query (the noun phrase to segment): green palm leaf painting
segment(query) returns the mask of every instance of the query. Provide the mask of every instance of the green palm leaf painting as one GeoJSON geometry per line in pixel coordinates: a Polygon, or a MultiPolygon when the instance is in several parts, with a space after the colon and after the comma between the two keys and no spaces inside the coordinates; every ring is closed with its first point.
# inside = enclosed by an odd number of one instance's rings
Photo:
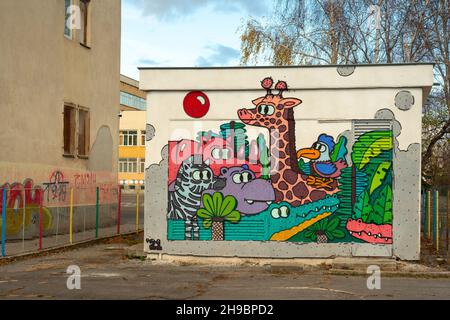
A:
{"type": "Polygon", "coordinates": [[[369,163],[371,159],[376,157],[380,155],[383,151],[391,150],[393,146],[392,135],[392,131],[372,131],[362,135],[355,143],[353,147],[352,160],[356,164],[358,169],[362,169],[365,165],[369,163]]]}
{"type": "Polygon", "coordinates": [[[204,194],[202,198],[204,207],[197,210],[197,216],[203,219],[203,226],[207,229],[212,228],[212,240],[223,240],[224,235],[223,224],[226,221],[233,223],[237,223],[240,221],[241,215],[236,209],[237,205],[237,201],[233,196],[229,195],[225,197],[219,192],[215,192],[212,196],[209,194],[204,194]]]}
{"type": "Polygon", "coordinates": [[[336,216],[331,218],[321,220],[310,227],[305,231],[305,237],[309,238],[313,241],[321,243],[326,243],[326,242],[345,237],[345,233],[340,227],[340,219],[336,216]]]}

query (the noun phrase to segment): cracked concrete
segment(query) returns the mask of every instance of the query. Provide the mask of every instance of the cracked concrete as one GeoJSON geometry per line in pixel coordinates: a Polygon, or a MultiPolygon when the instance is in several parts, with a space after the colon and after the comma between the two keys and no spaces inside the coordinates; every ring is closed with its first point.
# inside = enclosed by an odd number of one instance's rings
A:
{"type": "Polygon", "coordinates": [[[450,279],[428,279],[384,277],[382,272],[381,290],[368,290],[366,285],[367,275],[333,275],[325,267],[305,268],[298,266],[274,264],[246,264],[238,265],[216,264],[164,263],[127,257],[128,243],[109,243],[17,261],[0,267],[0,299],[191,299],[355,299],[450,299],[450,279]],[[76,264],[81,268],[81,290],[68,290],[66,286],[67,277],[66,270],[68,266],[76,264]]]}

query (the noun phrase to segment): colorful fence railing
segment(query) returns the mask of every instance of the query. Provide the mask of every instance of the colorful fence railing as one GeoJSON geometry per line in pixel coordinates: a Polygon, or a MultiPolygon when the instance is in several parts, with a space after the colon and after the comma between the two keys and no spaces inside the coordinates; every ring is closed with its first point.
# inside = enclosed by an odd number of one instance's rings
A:
{"type": "Polygon", "coordinates": [[[429,241],[436,253],[440,255],[449,255],[450,245],[449,235],[450,231],[450,187],[442,187],[440,188],[435,188],[422,191],[421,200],[421,222],[423,239],[429,241]]]}
{"type": "Polygon", "coordinates": [[[67,188],[67,198],[53,206],[47,199],[42,189],[4,185],[0,190],[0,206],[1,256],[5,257],[73,244],[90,240],[121,234],[139,231],[143,229],[143,220],[140,216],[143,212],[143,192],[136,190],[131,193],[122,191],[120,187],[104,189],[99,186],[92,188],[67,188]],[[86,201],[86,199],[96,199],[93,201],[86,201]]]}

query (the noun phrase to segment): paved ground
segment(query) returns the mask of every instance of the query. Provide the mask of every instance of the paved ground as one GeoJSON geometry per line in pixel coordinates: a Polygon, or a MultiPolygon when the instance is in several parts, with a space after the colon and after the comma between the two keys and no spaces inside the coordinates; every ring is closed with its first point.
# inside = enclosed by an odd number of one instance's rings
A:
{"type": "Polygon", "coordinates": [[[293,269],[283,270],[269,267],[239,266],[220,266],[172,265],[157,263],[148,260],[128,259],[124,254],[125,243],[109,243],[15,262],[7,265],[0,266],[0,299],[450,299],[450,279],[381,278],[381,290],[368,290],[366,286],[366,278],[358,276],[331,276],[326,271],[304,272],[293,269]],[[66,272],[67,266],[76,264],[81,268],[81,290],[68,290],[66,284],[68,276],[66,272]]]}

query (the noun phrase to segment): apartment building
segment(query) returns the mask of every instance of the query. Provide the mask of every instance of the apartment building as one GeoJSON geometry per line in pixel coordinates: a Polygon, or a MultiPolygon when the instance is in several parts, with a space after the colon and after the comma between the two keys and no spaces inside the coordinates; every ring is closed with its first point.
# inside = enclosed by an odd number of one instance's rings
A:
{"type": "MultiPolygon", "coordinates": [[[[1,0],[0,5],[0,39],[2,46],[0,53],[0,147],[0,187],[8,190],[7,203],[13,202],[12,186],[23,190],[28,188],[43,197],[43,206],[53,215],[52,207],[67,207],[69,200],[69,190],[74,189],[76,205],[95,205],[95,188],[101,186],[102,192],[108,193],[117,186],[117,167],[118,151],[121,15],[121,1],[71,0],[38,1],[32,0],[1,0]]],[[[53,227],[50,222],[48,229],[53,227]]]]}
{"type": "Polygon", "coordinates": [[[120,121],[119,146],[118,179],[123,190],[144,189],[145,155],[145,147],[146,107],[145,92],[139,90],[139,82],[131,78],[121,75],[120,80],[120,108],[121,112],[120,121]]]}

